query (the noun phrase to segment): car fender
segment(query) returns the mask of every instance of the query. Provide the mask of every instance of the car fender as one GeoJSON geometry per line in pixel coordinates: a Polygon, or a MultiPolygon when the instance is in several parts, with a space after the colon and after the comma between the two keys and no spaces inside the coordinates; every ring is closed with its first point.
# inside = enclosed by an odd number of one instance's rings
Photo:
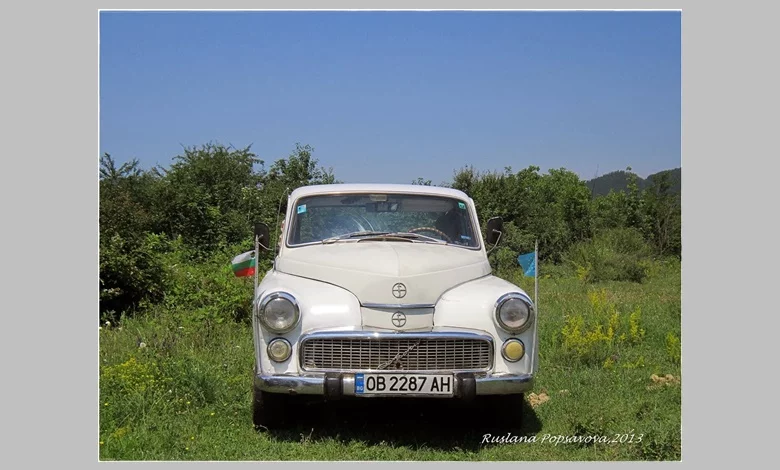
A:
{"type": "Polygon", "coordinates": [[[529,302],[533,303],[525,291],[514,284],[492,275],[488,275],[459,285],[447,291],[441,296],[436,304],[434,315],[434,324],[437,329],[445,329],[463,328],[484,331],[490,334],[496,339],[494,351],[494,371],[498,373],[534,373],[538,367],[538,357],[537,330],[538,319],[535,314],[531,326],[519,334],[510,334],[499,326],[495,318],[496,301],[503,295],[509,293],[518,293],[526,297],[529,302]],[[516,338],[523,342],[527,353],[518,361],[513,363],[504,359],[501,353],[501,347],[508,338],[516,338]]]}

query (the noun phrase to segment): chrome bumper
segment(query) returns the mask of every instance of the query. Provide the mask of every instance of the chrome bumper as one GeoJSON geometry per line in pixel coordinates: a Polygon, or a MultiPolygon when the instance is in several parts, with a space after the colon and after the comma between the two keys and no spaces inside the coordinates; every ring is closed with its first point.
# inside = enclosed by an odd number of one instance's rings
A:
{"type": "MultiPolygon", "coordinates": [[[[355,396],[354,373],[341,373],[339,374],[285,375],[265,375],[259,374],[255,376],[255,386],[260,390],[271,393],[279,393],[295,395],[326,395],[336,398],[340,396],[355,396]]],[[[534,377],[530,374],[502,374],[490,375],[486,374],[458,373],[455,377],[455,395],[461,397],[468,397],[468,395],[499,395],[524,393],[532,388],[534,377]]]]}

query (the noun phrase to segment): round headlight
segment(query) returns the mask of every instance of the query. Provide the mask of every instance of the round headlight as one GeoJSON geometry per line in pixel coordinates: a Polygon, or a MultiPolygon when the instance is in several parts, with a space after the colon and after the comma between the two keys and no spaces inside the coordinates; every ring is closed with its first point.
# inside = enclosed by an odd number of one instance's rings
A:
{"type": "Polygon", "coordinates": [[[275,333],[284,333],[290,331],[298,322],[300,315],[299,308],[297,302],[293,296],[284,292],[276,292],[268,295],[259,306],[257,315],[259,320],[266,329],[275,333]]]}
{"type": "Polygon", "coordinates": [[[291,354],[292,348],[290,344],[286,339],[282,338],[276,338],[269,342],[267,349],[268,354],[270,358],[276,362],[283,362],[289,358],[291,354]]]}
{"type": "Polygon", "coordinates": [[[503,344],[502,351],[502,356],[508,361],[513,362],[517,362],[524,356],[525,350],[523,343],[519,339],[510,338],[503,344]]]}
{"type": "Polygon", "coordinates": [[[518,333],[525,330],[531,324],[533,317],[533,308],[530,301],[517,294],[507,294],[499,299],[496,306],[496,318],[498,323],[502,328],[511,333],[518,333]]]}

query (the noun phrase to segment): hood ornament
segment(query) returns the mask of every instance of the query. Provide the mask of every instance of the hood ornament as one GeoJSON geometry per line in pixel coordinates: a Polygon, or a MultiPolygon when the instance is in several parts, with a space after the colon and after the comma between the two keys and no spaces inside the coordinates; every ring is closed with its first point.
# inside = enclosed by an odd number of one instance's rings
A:
{"type": "Polygon", "coordinates": [[[400,298],[398,299],[405,297],[407,292],[406,286],[402,283],[397,283],[393,285],[392,289],[392,293],[395,298],[400,298]]]}

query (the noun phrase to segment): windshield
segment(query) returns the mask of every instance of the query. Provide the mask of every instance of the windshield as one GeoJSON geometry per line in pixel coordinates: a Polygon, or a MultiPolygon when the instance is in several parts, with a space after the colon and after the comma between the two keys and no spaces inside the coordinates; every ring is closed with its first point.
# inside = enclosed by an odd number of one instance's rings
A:
{"type": "Polygon", "coordinates": [[[479,246],[467,205],[464,201],[448,197],[411,194],[358,194],[322,195],[299,198],[293,210],[293,215],[288,234],[289,246],[320,242],[375,240],[404,240],[426,243],[444,243],[475,248],[479,246]]]}

